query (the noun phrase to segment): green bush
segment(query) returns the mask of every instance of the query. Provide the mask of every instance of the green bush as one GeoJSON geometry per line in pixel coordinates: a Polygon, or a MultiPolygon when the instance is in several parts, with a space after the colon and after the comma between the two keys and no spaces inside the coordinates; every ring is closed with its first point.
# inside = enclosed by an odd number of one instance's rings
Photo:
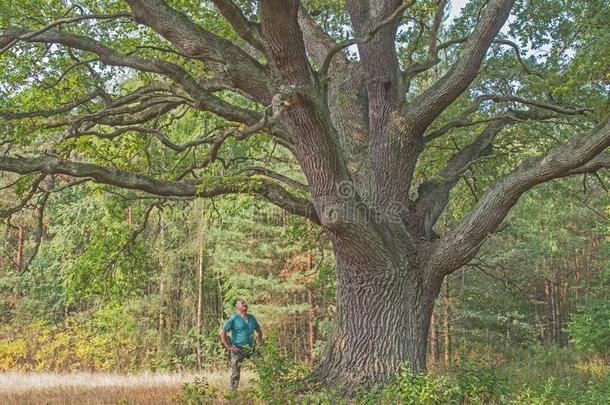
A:
{"type": "Polygon", "coordinates": [[[416,405],[435,404],[445,404],[455,402],[459,396],[458,387],[454,384],[445,376],[434,376],[429,374],[419,373],[414,373],[408,365],[404,365],[396,379],[391,383],[376,393],[374,392],[362,395],[360,402],[365,405],[378,403],[389,404],[399,403],[407,405],[410,404],[416,405]]]}
{"type": "Polygon", "coordinates": [[[383,388],[366,393],[361,393],[359,400],[364,405],[381,403],[386,404],[393,404],[398,403],[408,405],[431,404],[482,404],[495,403],[503,399],[507,392],[504,385],[505,379],[501,373],[491,368],[477,368],[470,364],[464,364],[449,375],[436,375],[429,373],[414,373],[408,365],[404,365],[395,380],[383,388]]]}
{"type": "Polygon", "coordinates": [[[203,405],[212,402],[218,398],[218,391],[215,387],[211,386],[207,380],[202,377],[198,377],[192,382],[187,382],[182,384],[182,392],[181,403],[188,405],[203,405]]]}
{"type": "Polygon", "coordinates": [[[594,405],[610,403],[610,377],[600,381],[590,381],[584,386],[569,378],[559,379],[551,376],[540,382],[533,382],[524,386],[516,393],[512,397],[510,403],[516,405],[526,403],[534,405],[561,405],[565,404],[576,405],[594,405]]]}
{"type": "Polygon", "coordinates": [[[255,397],[269,404],[285,404],[292,403],[295,394],[303,385],[307,379],[308,369],[307,365],[293,361],[285,356],[279,351],[279,347],[274,336],[268,336],[265,345],[255,351],[252,357],[255,372],[257,375],[255,397]]]}
{"type": "Polygon", "coordinates": [[[507,379],[503,371],[497,367],[479,367],[464,360],[454,371],[455,379],[459,391],[463,399],[468,401],[468,403],[479,404],[485,404],[500,401],[508,394],[507,379]]]}
{"type": "Polygon", "coordinates": [[[578,312],[572,316],[568,324],[568,329],[571,340],[578,349],[594,352],[606,358],[610,355],[610,301],[604,300],[602,301],[594,302],[586,306],[579,308],[578,312]]]}
{"type": "Polygon", "coordinates": [[[354,405],[393,404],[410,405],[480,404],[587,405],[610,403],[610,375],[607,366],[594,375],[579,368],[579,355],[572,349],[547,349],[539,347],[528,350],[516,350],[511,354],[512,360],[493,366],[478,364],[464,360],[442,375],[431,373],[414,373],[406,364],[389,384],[376,389],[360,390],[347,399],[337,390],[317,386],[308,381],[310,370],[308,364],[296,363],[282,355],[272,341],[252,360],[258,377],[255,386],[244,391],[219,393],[204,383],[186,385],[183,389],[184,397],[189,399],[188,404],[210,403],[213,398],[247,404],[287,404],[354,405]]]}

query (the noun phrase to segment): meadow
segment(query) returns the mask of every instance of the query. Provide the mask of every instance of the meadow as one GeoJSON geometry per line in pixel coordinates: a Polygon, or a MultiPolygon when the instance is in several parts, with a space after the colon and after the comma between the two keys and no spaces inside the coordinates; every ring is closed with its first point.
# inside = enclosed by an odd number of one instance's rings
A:
{"type": "MultiPolygon", "coordinates": [[[[198,374],[190,373],[154,373],[132,374],[78,372],[70,373],[34,372],[6,372],[0,373],[0,404],[6,404],[150,404],[178,404],[184,401],[181,385],[202,376],[220,391],[228,389],[229,371],[217,371],[198,374]]],[[[245,370],[242,374],[242,387],[248,388],[253,375],[251,371],[245,370]]]]}
{"type": "Polygon", "coordinates": [[[354,389],[349,396],[339,390],[325,388],[307,381],[310,369],[306,363],[291,361],[269,347],[266,358],[248,364],[242,372],[242,379],[238,393],[228,391],[229,369],[196,373],[154,373],[126,374],[95,372],[56,373],[52,372],[5,372],[0,374],[0,404],[176,404],[191,405],[214,404],[333,404],[388,404],[422,405],[468,404],[600,405],[610,403],[610,366],[602,360],[570,348],[549,348],[540,346],[513,350],[503,353],[482,353],[464,358],[449,368],[432,366],[427,374],[414,374],[407,367],[388,385],[375,389],[354,389]]]}

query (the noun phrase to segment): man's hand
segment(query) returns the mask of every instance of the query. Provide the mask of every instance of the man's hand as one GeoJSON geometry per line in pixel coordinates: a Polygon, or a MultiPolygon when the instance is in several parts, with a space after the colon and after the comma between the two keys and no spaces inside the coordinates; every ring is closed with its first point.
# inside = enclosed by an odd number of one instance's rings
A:
{"type": "Polygon", "coordinates": [[[235,353],[239,351],[239,349],[234,345],[230,345],[232,346],[228,347],[228,350],[232,352],[233,353],[235,353]]]}

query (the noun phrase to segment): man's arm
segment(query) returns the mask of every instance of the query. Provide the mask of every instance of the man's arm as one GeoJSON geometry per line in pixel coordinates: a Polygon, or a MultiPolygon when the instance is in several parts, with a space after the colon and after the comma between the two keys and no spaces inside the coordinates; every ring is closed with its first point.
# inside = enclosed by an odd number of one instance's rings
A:
{"type": "Polygon", "coordinates": [[[238,351],[237,347],[229,343],[227,332],[224,327],[219,328],[221,329],[220,330],[219,334],[222,342],[226,349],[232,352],[238,351]]]}
{"type": "Polygon", "coordinates": [[[263,333],[259,323],[257,319],[255,318],[254,318],[256,325],[255,330],[256,332],[261,345],[262,345],[264,341],[263,337],[263,333]]]}
{"type": "Polygon", "coordinates": [[[257,325],[256,332],[261,345],[264,343],[263,333],[261,328],[260,325],[257,325]]]}

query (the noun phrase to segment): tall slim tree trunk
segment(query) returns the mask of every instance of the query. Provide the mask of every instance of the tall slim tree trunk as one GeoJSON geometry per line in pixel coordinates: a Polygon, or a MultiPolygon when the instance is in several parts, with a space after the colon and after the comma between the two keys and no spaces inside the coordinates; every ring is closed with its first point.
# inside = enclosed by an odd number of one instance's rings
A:
{"type": "MultiPolygon", "coordinates": [[[[298,338],[301,337],[299,332],[300,332],[299,328],[301,323],[300,320],[300,316],[297,312],[293,315],[292,330],[292,348],[293,358],[295,362],[299,362],[299,357],[300,351],[297,345],[302,340],[298,338]]],[[[299,302],[298,292],[297,294],[293,294],[293,303],[295,309],[299,302]]]]}
{"type": "Polygon", "coordinates": [[[544,284],[544,293],[546,305],[547,319],[547,325],[549,328],[550,334],[549,340],[553,338],[554,329],[553,328],[553,309],[551,289],[551,284],[549,279],[545,277],[544,284]]]}
{"type": "Polygon", "coordinates": [[[574,256],[574,277],[575,289],[574,304],[574,308],[575,308],[580,304],[581,286],[581,278],[580,269],[578,265],[577,251],[575,251],[574,256]]]}
{"type": "Polygon", "coordinates": [[[447,367],[451,365],[451,338],[450,315],[450,299],[449,284],[446,278],[445,283],[444,321],[444,362],[447,367]]]}
{"type": "Polygon", "coordinates": [[[545,322],[541,318],[539,311],[539,307],[538,303],[539,295],[536,285],[533,285],[533,294],[534,300],[532,306],[533,306],[534,314],[535,325],[537,325],[538,329],[538,340],[541,342],[545,342],[545,322]]]}
{"type": "Polygon", "coordinates": [[[23,269],[23,257],[24,235],[24,229],[22,225],[18,225],[17,230],[17,241],[16,258],[16,262],[15,260],[17,272],[21,272],[23,269]]]}
{"type": "MultiPolygon", "coordinates": [[[[202,320],[203,300],[203,281],[204,271],[204,246],[203,237],[201,234],[199,241],[197,263],[197,305],[196,324],[197,332],[201,333],[203,324],[202,320]]],[[[202,341],[198,340],[197,345],[197,356],[198,366],[200,370],[202,366],[202,351],[201,342],[202,341]]]]}
{"type": "Polygon", "coordinates": [[[162,278],[159,283],[159,295],[161,298],[161,305],[159,309],[158,320],[158,327],[159,337],[161,341],[162,339],[164,329],[165,319],[164,314],[165,300],[164,296],[165,290],[165,284],[162,278]]]}
{"type": "Polygon", "coordinates": [[[563,347],[562,326],[563,328],[562,321],[562,307],[561,284],[561,280],[558,280],[555,287],[556,297],[556,321],[557,325],[556,328],[557,338],[556,343],[563,347]]]}
{"type": "Polygon", "coordinates": [[[316,304],[313,292],[311,288],[308,288],[307,291],[308,304],[309,308],[308,317],[308,332],[309,354],[309,360],[312,361],[314,360],[315,346],[317,340],[316,309],[316,304]]]}
{"type": "MultiPolygon", "coordinates": [[[[309,354],[309,361],[313,362],[314,358],[315,346],[317,338],[317,322],[316,324],[317,310],[314,294],[311,287],[307,289],[307,298],[309,310],[308,313],[308,332],[309,354]]],[[[313,255],[312,250],[308,250],[307,254],[306,269],[307,274],[311,274],[313,266],[313,255]]],[[[311,233],[311,223],[307,223],[307,232],[311,233]]]]}
{"type": "Polygon", "coordinates": [[[433,364],[437,365],[439,360],[438,341],[438,336],[437,329],[436,318],[434,310],[431,317],[430,332],[430,351],[432,356],[432,360],[433,364]]]}
{"type": "Polygon", "coordinates": [[[552,279],[549,283],[549,288],[550,288],[549,292],[550,296],[551,309],[552,329],[553,343],[557,343],[557,318],[556,303],[556,299],[554,291],[555,283],[552,279]]]}

